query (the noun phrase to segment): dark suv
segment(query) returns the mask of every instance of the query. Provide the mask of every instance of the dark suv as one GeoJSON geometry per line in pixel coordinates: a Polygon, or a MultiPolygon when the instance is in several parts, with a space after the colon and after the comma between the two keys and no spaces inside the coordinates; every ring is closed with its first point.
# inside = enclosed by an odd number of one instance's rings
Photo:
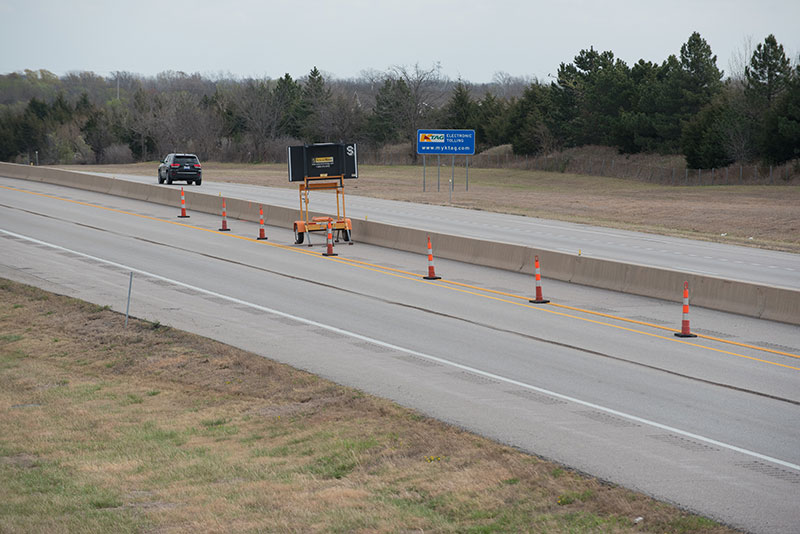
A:
{"type": "Polygon", "coordinates": [[[200,185],[202,181],[202,167],[196,155],[192,154],[168,154],[160,164],[158,170],[158,183],[163,184],[163,183],[172,184],[173,181],[186,181],[187,185],[193,182],[197,185],[200,185]]]}

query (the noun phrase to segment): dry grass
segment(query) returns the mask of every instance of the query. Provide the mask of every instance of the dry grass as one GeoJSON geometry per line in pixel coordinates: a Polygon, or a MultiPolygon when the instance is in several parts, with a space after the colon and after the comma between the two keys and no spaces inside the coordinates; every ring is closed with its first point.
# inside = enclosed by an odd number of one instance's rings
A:
{"type": "Polygon", "coordinates": [[[627,490],[602,483],[378,399],[208,339],[135,319],[123,329],[123,317],[107,309],[0,279],[0,469],[0,531],[9,533],[96,532],[598,532],[732,532],[727,528],[627,490]]]}
{"type": "MultiPolygon", "coordinates": [[[[640,182],[635,180],[513,169],[497,169],[469,168],[470,188],[465,192],[465,169],[455,168],[456,187],[451,205],[447,186],[452,173],[449,158],[444,158],[440,173],[440,191],[437,192],[437,168],[429,163],[426,173],[427,192],[422,192],[422,167],[402,166],[360,166],[360,179],[347,182],[349,193],[364,196],[422,203],[445,205],[547,218],[668,235],[796,252],[800,251],[800,186],[793,182],[787,185],[674,186],[640,182]]],[[[210,162],[203,165],[207,181],[224,181],[278,187],[289,187],[285,165],[258,165],[224,164],[210,162]]],[[[70,167],[79,170],[155,176],[156,163],[141,163],[132,165],[70,167]]]]}

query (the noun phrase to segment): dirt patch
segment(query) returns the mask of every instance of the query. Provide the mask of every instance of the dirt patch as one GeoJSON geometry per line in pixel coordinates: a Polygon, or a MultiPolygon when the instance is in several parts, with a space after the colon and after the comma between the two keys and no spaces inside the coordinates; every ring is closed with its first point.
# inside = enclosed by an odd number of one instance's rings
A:
{"type": "MultiPolygon", "coordinates": [[[[444,157],[441,169],[429,161],[425,172],[426,192],[422,192],[423,170],[422,166],[360,166],[360,178],[347,183],[347,193],[363,196],[523,215],[704,240],[795,252],[800,252],[800,186],[794,182],[778,185],[740,185],[684,186],[663,185],[634,180],[510,168],[469,168],[469,191],[466,191],[466,168],[451,169],[449,160],[444,157]],[[454,174],[456,186],[451,201],[447,183],[454,174]]],[[[245,165],[208,162],[203,165],[206,180],[289,188],[286,165],[245,165]]],[[[155,181],[155,162],[130,165],[67,167],[77,170],[153,176],[155,181]]]]}
{"type": "Polygon", "coordinates": [[[687,532],[725,533],[734,531],[648,497],[577,474],[559,466],[446,425],[399,406],[220,343],[135,318],[125,329],[123,316],[97,306],[0,279],[0,467],[0,494],[3,499],[0,532],[53,532],[393,532],[687,532]]]}

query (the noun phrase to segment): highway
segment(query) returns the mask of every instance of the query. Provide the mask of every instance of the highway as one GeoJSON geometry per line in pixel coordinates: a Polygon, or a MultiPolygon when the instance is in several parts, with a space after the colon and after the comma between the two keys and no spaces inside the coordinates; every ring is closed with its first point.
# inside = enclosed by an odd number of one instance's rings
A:
{"type": "MultiPolygon", "coordinates": [[[[466,429],[753,532],[798,532],[800,493],[800,327],[696,308],[691,319],[701,337],[681,340],[672,334],[680,325],[680,306],[666,302],[545,280],[546,305],[531,304],[532,276],[437,259],[438,281],[425,281],[426,257],[362,244],[336,246],[337,257],[322,257],[323,246],[294,246],[290,228],[268,228],[269,241],[255,241],[259,225],[232,220],[230,233],[219,233],[220,217],[192,212],[190,219],[178,219],[176,208],[39,183],[0,178],[0,275],[124,311],[129,275],[134,272],[131,314],[213,338],[392,400],[466,429]]],[[[361,198],[354,209],[348,196],[348,213],[355,217],[360,209],[379,214],[383,203],[361,198]]],[[[255,200],[242,185],[220,192],[255,200]]],[[[276,190],[258,193],[268,202],[276,190]]]]}
{"type": "MultiPolygon", "coordinates": [[[[564,222],[444,206],[427,205],[362,197],[347,193],[346,210],[349,217],[421,229],[428,231],[517,244],[575,254],[579,251],[585,256],[638,264],[795,289],[800,289],[800,257],[795,254],[748,247],[678,238],[564,222]]],[[[199,190],[291,208],[299,209],[299,196],[296,189],[270,188],[249,185],[204,181],[200,188],[189,187],[188,190],[199,190]]],[[[336,213],[336,195],[322,192],[312,192],[311,210],[329,213],[336,213]]],[[[113,175],[117,178],[145,183],[155,183],[155,178],[131,175],[113,175]]]]}

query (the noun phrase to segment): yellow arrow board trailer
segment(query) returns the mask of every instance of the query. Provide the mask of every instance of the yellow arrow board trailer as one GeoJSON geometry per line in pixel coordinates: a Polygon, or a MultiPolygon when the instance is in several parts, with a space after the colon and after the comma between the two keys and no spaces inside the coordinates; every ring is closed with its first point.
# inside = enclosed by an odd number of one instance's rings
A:
{"type": "Polygon", "coordinates": [[[345,212],[344,180],[358,178],[356,143],[321,143],[317,144],[288,147],[289,182],[298,182],[299,188],[301,219],[294,222],[295,244],[302,244],[307,233],[327,230],[328,221],[331,221],[333,230],[337,233],[337,242],[341,239],[352,245],[351,235],[352,225],[345,212]],[[336,190],[337,212],[335,217],[309,217],[309,193],[314,190],[336,190]]]}

